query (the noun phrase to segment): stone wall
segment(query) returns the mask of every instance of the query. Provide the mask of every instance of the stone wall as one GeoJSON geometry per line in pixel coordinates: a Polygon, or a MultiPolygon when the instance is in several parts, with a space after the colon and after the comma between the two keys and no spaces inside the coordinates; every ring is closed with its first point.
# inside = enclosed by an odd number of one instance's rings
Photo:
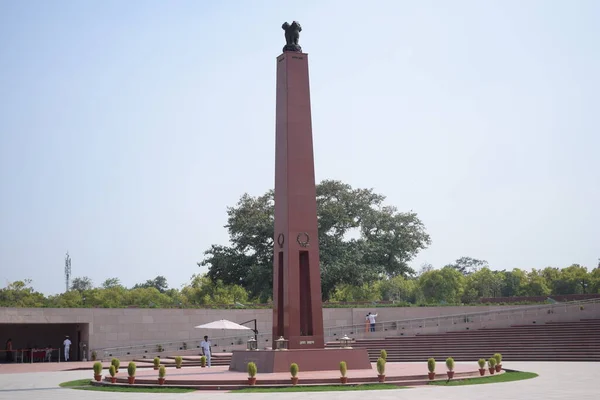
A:
{"type": "MultiPolygon", "coordinates": [[[[232,335],[232,332],[208,332],[195,329],[194,326],[221,319],[226,319],[239,323],[256,318],[259,333],[270,333],[272,324],[272,310],[268,309],[219,310],[199,309],[65,309],[41,308],[37,309],[19,308],[0,308],[0,324],[50,324],[65,323],[80,324],[84,335],[81,341],[87,341],[90,349],[153,343],[172,340],[188,340],[199,339],[205,334],[209,334],[213,337],[232,335]]],[[[329,308],[323,310],[325,328],[345,325],[364,324],[365,316],[369,311],[378,313],[377,322],[496,310],[519,307],[499,306],[476,306],[474,307],[413,307],[368,309],[364,308],[329,308]]]]}

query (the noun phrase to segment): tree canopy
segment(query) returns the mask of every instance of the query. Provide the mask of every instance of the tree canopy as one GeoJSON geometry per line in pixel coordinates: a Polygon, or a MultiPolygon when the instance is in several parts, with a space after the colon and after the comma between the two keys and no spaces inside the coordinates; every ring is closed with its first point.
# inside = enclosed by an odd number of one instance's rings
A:
{"type": "MultiPolygon", "coordinates": [[[[421,250],[426,248],[431,242],[423,224],[414,212],[400,212],[394,207],[382,204],[386,198],[370,189],[356,189],[339,181],[326,180],[317,185],[317,206],[322,288],[323,298],[328,300],[339,285],[359,286],[382,278],[407,277],[414,273],[408,264],[421,250]]],[[[199,265],[208,267],[208,277],[212,280],[219,280],[226,284],[243,286],[251,296],[266,302],[272,295],[272,270],[274,227],[274,191],[270,190],[256,198],[245,193],[235,206],[227,208],[227,228],[230,239],[230,246],[212,245],[205,253],[205,258],[199,265]]]]}

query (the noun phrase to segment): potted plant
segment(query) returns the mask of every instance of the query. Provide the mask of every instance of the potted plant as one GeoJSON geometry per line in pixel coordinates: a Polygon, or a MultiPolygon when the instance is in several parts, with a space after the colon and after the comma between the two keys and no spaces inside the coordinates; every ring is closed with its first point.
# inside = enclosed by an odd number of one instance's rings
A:
{"type": "Polygon", "coordinates": [[[116,383],[116,369],[114,365],[111,365],[109,368],[109,373],[111,377],[110,379],[111,383],[116,383]]]}
{"type": "Polygon", "coordinates": [[[182,360],[183,360],[181,356],[176,356],[175,359],[176,369],[181,369],[182,365],[182,360]]]}
{"type": "Polygon", "coordinates": [[[496,361],[495,370],[497,372],[501,372],[502,366],[501,361],[502,363],[502,357],[501,353],[495,353],[493,357],[496,361]]]}
{"type": "Polygon", "coordinates": [[[493,358],[488,359],[488,365],[490,374],[494,374],[495,372],[496,359],[492,357],[493,358]]]}
{"type": "Polygon", "coordinates": [[[478,361],[480,376],[484,376],[485,374],[486,368],[485,370],[486,360],[482,358],[478,360],[478,361]]]}
{"type": "Polygon", "coordinates": [[[120,360],[116,358],[113,358],[111,361],[111,366],[112,364],[115,368],[115,372],[118,373],[120,365],[120,360]]]}
{"type": "Polygon", "coordinates": [[[293,385],[295,385],[297,384],[299,379],[297,376],[299,369],[298,365],[296,363],[292,363],[290,366],[291,380],[293,385]]]}
{"type": "Polygon", "coordinates": [[[159,357],[155,357],[153,360],[154,368],[154,370],[158,370],[160,366],[160,359],[159,357]]]}
{"type": "Polygon", "coordinates": [[[436,362],[434,358],[429,358],[427,363],[429,372],[428,375],[429,380],[433,380],[435,377],[435,372],[436,362]]]}
{"type": "Polygon", "coordinates": [[[159,377],[158,379],[159,385],[163,385],[165,381],[166,371],[166,369],[164,365],[161,365],[159,368],[159,377]]]}
{"type": "Polygon", "coordinates": [[[341,361],[339,365],[340,372],[341,374],[340,381],[342,384],[346,384],[347,383],[347,379],[346,375],[347,371],[347,365],[345,361],[341,361]]]}
{"type": "Polygon", "coordinates": [[[95,350],[91,352],[91,359],[92,361],[96,361],[97,359],[97,353],[95,350]]]}
{"type": "Polygon", "coordinates": [[[136,365],[134,362],[130,362],[128,366],[128,383],[130,384],[134,384],[135,381],[136,365]]]}
{"type": "Polygon", "coordinates": [[[201,356],[200,360],[200,364],[202,368],[206,367],[207,360],[206,356],[202,355],[204,356],[201,356]]]}
{"type": "Polygon", "coordinates": [[[384,359],[386,362],[387,360],[387,354],[386,350],[382,349],[380,352],[380,357],[384,359]]]}
{"type": "Polygon", "coordinates": [[[452,357],[448,357],[446,360],[446,365],[448,370],[447,373],[448,379],[452,379],[454,375],[454,371],[453,371],[455,364],[455,362],[453,358],[452,357]]]}
{"type": "Polygon", "coordinates": [[[101,381],[102,375],[102,371],[103,367],[101,362],[95,362],[93,365],[94,377],[97,382],[101,381]]]}
{"type": "Polygon", "coordinates": [[[380,357],[377,361],[378,381],[378,382],[382,383],[385,382],[385,366],[386,362],[384,358],[380,357]]]}
{"type": "Polygon", "coordinates": [[[249,385],[254,386],[256,383],[257,365],[253,362],[249,362],[247,366],[248,376],[249,374],[248,381],[249,385]]]}

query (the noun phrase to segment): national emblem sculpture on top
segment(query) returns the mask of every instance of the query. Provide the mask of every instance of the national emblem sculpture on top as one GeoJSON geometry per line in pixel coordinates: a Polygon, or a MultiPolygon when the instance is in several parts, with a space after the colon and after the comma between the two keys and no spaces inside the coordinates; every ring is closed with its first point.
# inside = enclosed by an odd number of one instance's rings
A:
{"type": "Polygon", "coordinates": [[[298,44],[299,40],[299,34],[302,30],[301,26],[297,21],[293,21],[292,24],[285,22],[283,23],[282,28],[285,32],[286,45],[283,48],[283,52],[290,52],[288,51],[297,52],[302,52],[302,47],[298,44]]]}

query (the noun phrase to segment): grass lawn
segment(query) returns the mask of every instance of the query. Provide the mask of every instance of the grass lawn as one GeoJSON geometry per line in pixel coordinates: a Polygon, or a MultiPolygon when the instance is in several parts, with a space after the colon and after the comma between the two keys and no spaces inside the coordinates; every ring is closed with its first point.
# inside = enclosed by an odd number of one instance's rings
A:
{"type": "Polygon", "coordinates": [[[506,373],[498,375],[482,377],[483,378],[472,378],[460,380],[440,381],[429,382],[429,385],[446,386],[455,386],[472,385],[494,383],[507,382],[530,379],[538,376],[538,374],[529,372],[511,371],[507,371],[506,373]]]}
{"type": "Polygon", "coordinates": [[[95,386],[91,385],[91,379],[81,379],[72,381],[64,382],[59,385],[60,387],[81,390],[101,391],[108,392],[133,392],[156,393],[186,393],[195,391],[195,389],[179,388],[168,388],[162,387],[155,388],[149,387],[145,388],[141,387],[113,386],[95,386]]]}
{"type": "Polygon", "coordinates": [[[231,391],[231,393],[265,393],[288,392],[315,392],[338,391],[353,391],[376,390],[400,389],[405,387],[382,383],[383,384],[374,384],[354,385],[350,384],[344,385],[334,385],[312,386],[295,386],[276,388],[262,388],[258,387],[252,388],[248,388],[231,391]]]}

